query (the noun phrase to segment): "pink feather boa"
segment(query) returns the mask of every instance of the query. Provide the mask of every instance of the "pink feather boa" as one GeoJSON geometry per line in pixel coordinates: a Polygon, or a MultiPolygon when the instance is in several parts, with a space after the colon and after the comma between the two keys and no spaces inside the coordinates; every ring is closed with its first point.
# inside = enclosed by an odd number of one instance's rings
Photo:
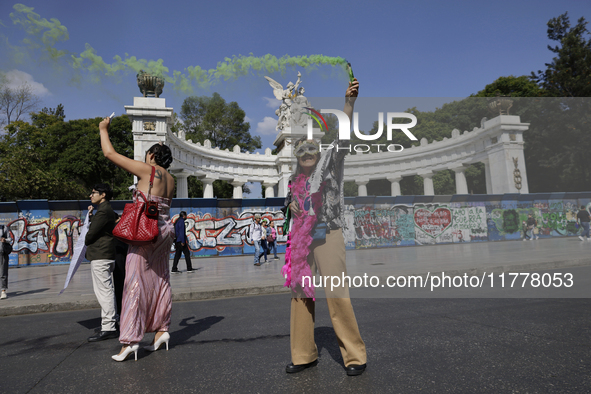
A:
{"type": "MultiPolygon", "coordinates": [[[[304,285],[302,277],[306,276],[312,278],[313,276],[309,265],[307,259],[313,239],[311,235],[314,227],[317,221],[317,215],[310,215],[306,212],[302,212],[299,216],[294,217],[292,229],[288,235],[288,239],[285,258],[285,264],[281,271],[282,275],[286,278],[285,287],[291,287],[293,291],[297,291],[298,287],[302,289],[305,295],[310,298],[315,298],[315,290],[312,283],[304,285]]],[[[305,194],[307,177],[301,173],[291,185],[293,199],[297,201],[300,208],[303,210],[304,202],[299,196],[305,194]]],[[[322,188],[311,196],[311,203],[316,212],[320,211],[322,199],[322,188]]]]}

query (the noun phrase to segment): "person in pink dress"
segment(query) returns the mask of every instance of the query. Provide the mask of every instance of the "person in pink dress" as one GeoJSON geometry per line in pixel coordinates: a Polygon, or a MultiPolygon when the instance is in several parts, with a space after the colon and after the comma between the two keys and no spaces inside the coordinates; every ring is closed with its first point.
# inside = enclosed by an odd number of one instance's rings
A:
{"type": "Polygon", "coordinates": [[[170,206],[175,187],[174,179],[167,170],[173,160],[170,148],[162,144],[155,144],[146,153],[144,162],[133,160],[116,152],[109,139],[110,118],[105,118],[99,125],[101,145],[104,156],[119,167],[136,176],[139,180],[136,186],[138,193],[134,198],[142,198],[140,192],[147,197],[152,169],[155,168],[155,174],[150,200],[158,202],[159,214],[158,224],[159,234],[155,242],[140,246],[130,245],[127,257],[122,309],[120,313],[120,341],[123,346],[120,353],[111,357],[117,361],[123,361],[133,353],[136,360],[140,342],[146,332],[156,332],[154,340],[150,346],[144,348],[149,351],[156,351],[165,343],[167,351],[170,337],[168,331],[170,326],[172,305],[169,268],[169,257],[171,246],[174,240],[174,229],[169,216],[170,206]]]}

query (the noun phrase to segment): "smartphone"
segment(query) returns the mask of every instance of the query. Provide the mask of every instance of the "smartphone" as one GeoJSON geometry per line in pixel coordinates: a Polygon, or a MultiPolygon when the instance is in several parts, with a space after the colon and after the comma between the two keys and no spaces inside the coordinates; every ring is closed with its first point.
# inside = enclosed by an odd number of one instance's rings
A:
{"type": "Polygon", "coordinates": [[[351,63],[349,62],[347,62],[347,69],[349,76],[350,82],[353,82],[355,77],[354,76],[352,69],[351,63]]]}

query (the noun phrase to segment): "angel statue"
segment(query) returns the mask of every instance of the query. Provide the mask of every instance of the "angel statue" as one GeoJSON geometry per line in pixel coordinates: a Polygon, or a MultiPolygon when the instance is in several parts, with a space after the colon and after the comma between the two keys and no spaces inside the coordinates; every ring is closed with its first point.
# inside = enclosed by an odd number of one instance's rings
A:
{"type": "Polygon", "coordinates": [[[275,111],[275,113],[278,117],[278,122],[276,128],[277,132],[278,130],[282,130],[286,127],[289,126],[289,118],[291,114],[290,113],[288,106],[285,104],[281,104],[280,108],[275,111]]]}
{"type": "Polygon", "coordinates": [[[303,114],[307,112],[306,107],[312,107],[307,98],[304,96],[305,90],[303,87],[300,87],[296,96],[292,99],[291,108],[291,126],[305,126],[307,121],[308,117],[303,117],[303,114]]]}
{"type": "MultiPolygon", "coordinates": [[[[282,130],[286,127],[291,126],[290,122],[294,113],[292,110],[292,105],[298,94],[298,88],[301,82],[301,73],[298,71],[296,84],[290,81],[284,90],[282,85],[266,75],[265,78],[273,89],[273,93],[275,98],[282,101],[282,105],[276,112],[279,118],[277,123],[276,130],[282,130]]],[[[302,115],[298,113],[298,119],[302,115]]],[[[298,105],[298,110],[300,109],[298,105]]]]}

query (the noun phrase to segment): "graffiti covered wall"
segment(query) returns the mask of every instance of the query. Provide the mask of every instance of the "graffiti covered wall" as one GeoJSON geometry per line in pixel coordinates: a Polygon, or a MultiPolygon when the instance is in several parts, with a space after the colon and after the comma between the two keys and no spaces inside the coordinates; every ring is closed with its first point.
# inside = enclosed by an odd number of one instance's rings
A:
{"type": "MultiPolygon", "coordinates": [[[[347,198],[345,206],[345,227],[343,231],[347,249],[356,249],[451,243],[515,240],[523,239],[524,223],[530,215],[537,221],[533,234],[541,238],[579,235],[581,231],[576,222],[576,215],[581,206],[591,209],[591,193],[554,193],[550,194],[462,196],[435,196],[432,203],[427,196],[379,197],[347,198]],[[464,201],[456,201],[456,197],[463,197],[464,201]]],[[[192,257],[254,254],[254,247],[250,237],[250,228],[255,214],[261,214],[276,229],[278,253],[284,253],[287,236],[282,231],[284,217],[281,210],[283,199],[237,200],[191,199],[174,200],[171,215],[173,221],[177,220],[180,211],[187,211],[186,230],[192,257]]],[[[0,223],[9,226],[13,248],[9,262],[10,266],[24,265],[69,263],[85,215],[88,202],[81,201],[59,202],[37,200],[20,202],[0,203],[0,223]]],[[[126,201],[113,201],[112,206],[120,214],[126,201]]]]}

